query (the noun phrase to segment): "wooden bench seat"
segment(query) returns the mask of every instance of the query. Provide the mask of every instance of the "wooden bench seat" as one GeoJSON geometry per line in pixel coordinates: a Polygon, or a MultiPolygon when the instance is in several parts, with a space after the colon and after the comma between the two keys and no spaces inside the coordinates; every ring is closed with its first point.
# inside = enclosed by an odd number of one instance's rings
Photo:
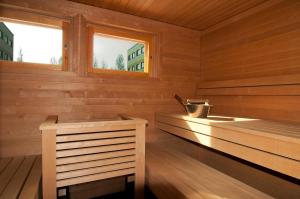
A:
{"type": "Polygon", "coordinates": [[[170,149],[163,148],[153,144],[151,145],[147,145],[146,152],[146,180],[147,184],[153,193],[160,199],[182,199],[189,198],[187,199],[206,198],[241,198],[245,199],[250,198],[257,198],[261,199],[266,198],[273,198],[239,181],[216,170],[180,152],[170,149]]]}
{"type": "Polygon", "coordinates": [[[11,198],[12,199],[16,198],[23,199],[29,199],[40,198],[41,178],[42,174],[41,170],[42,170],[41,156],[22,156],[18,157],[0,158],[0,198],[3,199],[11,198]]]}
{"type": "Polygon", "coordinates": [[[185,115],[157,113],[156,116],[156,127],[166,132],[219,151],[226,153],[239,158],[298,179],[300,179],[300,124],[289,124],[258,119],[217,116],[210,116],[207,118],[192,118],[185,115]]]}

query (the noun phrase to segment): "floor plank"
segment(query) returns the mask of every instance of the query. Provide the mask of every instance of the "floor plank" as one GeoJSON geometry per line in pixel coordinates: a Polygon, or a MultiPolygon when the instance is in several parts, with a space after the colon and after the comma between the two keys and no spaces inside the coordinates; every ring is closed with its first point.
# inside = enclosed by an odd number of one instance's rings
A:
{"type": "Polygon", "coordinates": [[[22,163],[15,173],[3,192],[1,196],[3,198],[17,198],[21,190],[32,167],[34,162],[35,158],[34,156],[27,156],[29,157],[25,157],[24,161],[22,163]]]}
{"type": "Polygon", "coordinates": [[[2,173],[1,172],[0,179],[0,197],[2,197],[2,193],[7,186],[11,179],[15,174],[17,170],[24,160],[24,157],[18,157],[16,158],[15,158],[10,162],[2,173]]]}

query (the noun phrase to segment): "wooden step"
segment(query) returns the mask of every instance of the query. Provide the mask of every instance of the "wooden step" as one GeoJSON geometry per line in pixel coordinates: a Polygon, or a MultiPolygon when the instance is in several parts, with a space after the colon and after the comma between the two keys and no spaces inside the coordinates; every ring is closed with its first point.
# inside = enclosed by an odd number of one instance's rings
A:
{"type": "Polygon", "coordinates": [[[195,199],[198,198],[241,198],[245,199],[249,198],[273,198],[239,181],[216,170],[180,152],[170,149],[163,148],[157,145],[147,145],[146,152],[146,181],[152,192],[160,199],[183,198],[195,199]]]}

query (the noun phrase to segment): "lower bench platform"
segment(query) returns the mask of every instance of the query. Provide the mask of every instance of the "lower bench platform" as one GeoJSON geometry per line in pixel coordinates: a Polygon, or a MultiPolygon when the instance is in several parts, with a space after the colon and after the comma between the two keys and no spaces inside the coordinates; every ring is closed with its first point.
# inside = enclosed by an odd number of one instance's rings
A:
{"type": "Polygon", "coordinates": [[[18,157],[0,158],[0,199],[9,198],[13,199],[17,198],[22,199],[31,199],[40,198],[41,194],[40,195],[41,184],[42,168],[41,156],[22,156],[18,157]]]}
{"type": "Polygon", "coordinates": [[[167,149],[153,144],[151,145],[147,145],[146,152],[146,180],[147,184],[153,193],[160,199],[182,199],[189,198],[187,199],[210,198],[241,198],[246,199],[255,198],[259,199],[268,198],[272,198],[272,197],[253,188],[202,163],[184,154],[173,149],[167,149]]]}

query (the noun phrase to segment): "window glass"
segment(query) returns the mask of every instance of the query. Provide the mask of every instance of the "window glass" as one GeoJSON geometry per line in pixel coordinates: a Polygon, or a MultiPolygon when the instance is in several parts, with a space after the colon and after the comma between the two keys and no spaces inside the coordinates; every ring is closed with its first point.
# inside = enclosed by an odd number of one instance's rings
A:
{"type": "Polygon", "coordinates": [[[2,36],[0,48],[1,51],[5,53],[6,56],[1,57],[2,60],[12,60],[18,62],[26,62],[47,64],[62,65],[62,29],[49,27],[30,25],[21,23],[9,22],[0,22],[0,29],[2,36]]]}
{"type": "Polygon", "coordinates": [[[93,39],[93,69],[106,69],[123,71],[146,72],[148,72],[141,69],[137,69],[137,65],[141,64],[145,58],[144,53],[142,54],[141,48],[145,48],[145,43],[136,41],[135,40],[117,37],[95,33],[93,39]],[[140,52],[141,56],[137,56],[137,52],[140,52]]]}

